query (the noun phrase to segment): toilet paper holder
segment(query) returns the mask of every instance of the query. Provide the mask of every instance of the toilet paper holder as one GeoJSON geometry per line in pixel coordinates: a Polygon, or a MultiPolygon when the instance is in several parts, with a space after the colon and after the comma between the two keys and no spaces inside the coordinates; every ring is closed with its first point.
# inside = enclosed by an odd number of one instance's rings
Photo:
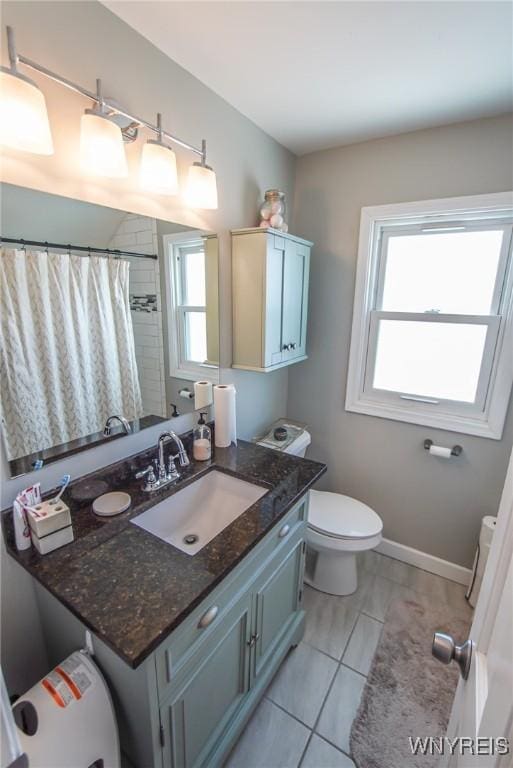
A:
{"type": "MultiPolygon", "coordinates": [[[[463,450],[462,446],[456,445],[451,448],[451,456],[457,457],[460,456],[463,450]]],[[[424,439],[424,449],[429,451],[429,450],[434,444],[431,439],[424,439]]]]}

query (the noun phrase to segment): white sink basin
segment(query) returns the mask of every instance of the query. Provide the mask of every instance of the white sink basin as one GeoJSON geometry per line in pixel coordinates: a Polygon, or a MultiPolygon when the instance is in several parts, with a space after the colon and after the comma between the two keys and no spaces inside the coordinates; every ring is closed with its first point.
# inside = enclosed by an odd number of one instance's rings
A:
{"type": "Polygon", "coordinates": [[[194,555],[260,498],[267,493],[267,489],[239,479],[218,471],[214,470],[207,474],[129,521],[189,554],[194,555]]]}

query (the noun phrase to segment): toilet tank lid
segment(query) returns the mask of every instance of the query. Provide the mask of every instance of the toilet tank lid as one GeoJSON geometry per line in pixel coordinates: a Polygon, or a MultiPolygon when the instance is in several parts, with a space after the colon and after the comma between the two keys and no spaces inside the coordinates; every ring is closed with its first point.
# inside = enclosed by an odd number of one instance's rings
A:
{"type": "Polygon", "coordinates": [[[311,441],[311,436],[306,430],[306,425],[282,417],[269,426],[264,434],[252,440],[259,445],[295,455],[299,455],[306,450],[311,441]],[[274,438],[274,432],[277,427],[285,428],[287,433],[286,439],[281,441],[274,438]]]}
{"type": "Polygon", "coordinates": [[[334,537],[347,538],[368,538],[379,534],[382,530],[382,521],[376,512],[363,503],[351,497],[336,493],[310,490],[309,525],[320,532],[334,537]]]}

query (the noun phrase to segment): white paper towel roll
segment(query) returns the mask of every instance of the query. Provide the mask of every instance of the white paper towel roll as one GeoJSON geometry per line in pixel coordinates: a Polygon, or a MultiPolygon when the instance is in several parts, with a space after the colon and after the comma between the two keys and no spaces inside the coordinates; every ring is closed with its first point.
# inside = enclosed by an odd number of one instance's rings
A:
{"type": "Polygon", "coordinates": [[[447,459],[451,458],[451,448],[435,445],[431,445],[429,448],[429,454],[442,458],[447,459]]]}
{"type": "Polygon", "coordinates": [[[213,386],[211,382],[203,381],[194,382],[195,410],[201,410],[211,405],[213,400],[213,386]]]}
{"type": "Polygon", "coordinates": [[[236,391],[234,385],[215,385],[214,390],[215,424],[215,446],[220,448],[229,447],[233,441],[236,443],[236,391]]]}

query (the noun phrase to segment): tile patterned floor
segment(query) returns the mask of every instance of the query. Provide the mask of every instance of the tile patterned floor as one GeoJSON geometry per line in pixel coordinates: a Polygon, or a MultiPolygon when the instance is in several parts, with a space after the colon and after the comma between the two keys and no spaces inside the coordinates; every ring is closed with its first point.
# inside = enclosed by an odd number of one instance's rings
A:
{"type": "Polygon", "coordinates": [[[349,735],[380,635],[387,610],[393,600],[410,598],[420,602],[443,602],[470,614],[464,595],[464,586],[371,551],[359,556],[359,587],[355,594],[344,598],[326,595],[305,586],[306,629],[303,642],[288,655],[227,761],[225,768],[356,768],[350,756],[349,735]]]}

